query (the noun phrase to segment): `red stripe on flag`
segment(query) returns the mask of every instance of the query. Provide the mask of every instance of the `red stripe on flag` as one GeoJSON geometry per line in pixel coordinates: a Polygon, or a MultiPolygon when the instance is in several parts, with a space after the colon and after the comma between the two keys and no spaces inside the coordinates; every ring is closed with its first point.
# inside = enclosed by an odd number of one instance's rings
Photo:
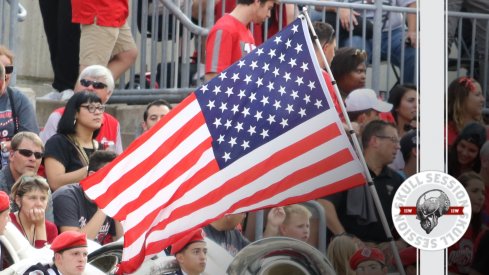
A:
{"type": "MultiPolygon", "coordinates": [[[[359,173],[353,175],[315,190],[313,194],[319,194],[315,197],[322,197],[356,187],[365,183],[365,179],[363,174],[359,173]]],[[[183,236],[184,236],[186,232],[191,231],[191,228],[190,230],[170,236],[169,238],[159,240],[156,242],[147,243],[146,251],[148,255],[154,254],[158,253],[170,245],[175,242],[171,240],[177,240],[183,236]]],[[[311,193],[298,196],[290,197],[276,204],[277,205],[288,205],[292,204],[306,201],[311,200],[311,193]]],[[[255,210],[270,208],[276,205],[267,205],[255,210]]],[[[196,228],[200,227],[203,225],[207,224],[212,220],[208,220],[195,227],[196,228]]],[[[138,256],[134,257],[137,258],[138,256]]]]}
{"type": "Polygon", "coordinates": [[[152,137],[155,132],[156,132],[165,125],[185,108],[196,100],[196,96],[192,93],[180,103],[170,112],[166,115],[154,126],[140,137],[130,144],[126,150],[113,161],[95,173],[89,176],[80,182],[84,190],[86,190],[102,182],[109,171],[127,156],[137,150],[143,144],[152,137]]]}
{"type": "MultiPolygon", "coordinates": [[[[254,166],[240,175],[229,180],[217,189],[211,191],[199,200],[198,200],[174,210],[165,221],[172,221],[190,213],[195,210],[217,202],[226,194],[231,193],[255,180],[272,169],[290,160],[295,158],[316,147],[338,136],[340,132],[336,124],[333,123],[311,135],[293,144],[294,150],[290,150],[285,148],[270,156],[269,158],[254,166]]],[[[160,206],[155,209],[153,213],[148,214],[137,226],[125,232],[125,235],[133,235],[139,237],[153,221],[151,218],[156,216],[154,212],[158,213],[164,207],[160,206]],[[132,232],[134,229],[136,232],[132,232]]],[[[127,243],[129,246],[134,240],[128,238],[127,243]]],[[[187,189],[181,189],[178,192],[186,193],[187,189]]],[[[151,231],[160,229],[160,227],[149,230],[151,231]]]]}
{"type": "MultiPolygon", "coordinates": [[[[135,182],[145,175],[172,152],[177,145],[196,131],[205,121],[201,113],[199,113],[183,127],[177,130],[167,141],[163,143],[153,152],[148,152],[148,156],[132,169],[128,171],[118,180],[112,183],[106,192],[111,196],[104,196],[96,199],[97,204],[102,208],[106,207],[114,198],[118,196],[128,188],[135,182]]],[[[117,213],[118,219],[125,217],[125,213],[117,213]]],[[[168,159],[164,161],[172,162],[172,159],[168,159]]],[[[210,139],[206,142],[210,144],[210,139]]]]}
{"type": "MultiPolygon", "coordinates": [[[[166,187],[182,174],[182,171],[186,171],[196,164],[203,152],[209,149],[211,141],[210,137],[197,147],[183,158],[180,162],[174,164],[174,166],[165,174],[143,190],[140,194],[137,199],[125,204],[114,216],[114,218],[119,219],[126,216],[135,209],[139,208],[144,203],[148,201],[152,198],[162,189],[166,187]]],[[[192,189],[199,182],[189,182],[187,181],[180,185],[179,189],[171,196],[171,201],[177,200],[181,195],[182,192],[178,192],[182,189],[192,189]]],[[[209,167],[214,167],[212,174],[218,171],[217,163],[209,167]]],[[[162,208],[167,206],[168,201],[160,201],[162,208]]],[[[210,174],[207,172],[202,170],[202,173],[210,174]]],[[[199,175],[200,178],[203,175],[199,175]]]]}
{"type": "MultiPolygon", "coordinates": [[[[220,217],[225,213],[233,213],[236,209],[246,207],[257,203],[265,198],[269,198],[312,178],[332,170],[338,167],[338,162],[345,160],[347,162],[353,159],[349,151],[345,149],[333,155],[314,164],[299,170],[266,188],[261,190],[242,199],[227,209],[222,209],[222,214],[211,220],[214,220],[220,217]]],[[[176,220],[191,213],[196,209],[200,209],[206,206],[216,203],[221,200],[225,194],[223,194],[215,190],[214,191],[205,196],[201,199],[195,202],[180,207],[172,212],[168,218],[154,226],[149,230],[148,234],[154,231],[165,229],[167,225],[176,220]]],[[[308,194],[308,200],[327,195],[314,191],[308,194]]],[[[356,186],[365,182],[363,176],[361,181],[349,184],[356,186]]],[[[232,185],[232,182],[227,182],[226,185],[232,185]]],[[[225,193],[229,194],[230,192],[225,193]]]]}

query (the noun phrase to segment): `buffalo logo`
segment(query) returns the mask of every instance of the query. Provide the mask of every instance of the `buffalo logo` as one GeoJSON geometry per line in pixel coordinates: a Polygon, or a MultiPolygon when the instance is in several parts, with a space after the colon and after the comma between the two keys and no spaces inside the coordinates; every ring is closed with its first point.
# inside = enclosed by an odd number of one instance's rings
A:
{"type": "Polygon", "coordinates": [[[436,190],[431,190],[424,193],[418,198],[416,205],[416,211],[417,215],[416,218],[420,220],[420,224],[423,229],[428,235],[438,224],[438,219],[442,216],[447,213],[450,207],[450,201],[447,195],[442,191],[438,189],[434,189],[436,190]]]}

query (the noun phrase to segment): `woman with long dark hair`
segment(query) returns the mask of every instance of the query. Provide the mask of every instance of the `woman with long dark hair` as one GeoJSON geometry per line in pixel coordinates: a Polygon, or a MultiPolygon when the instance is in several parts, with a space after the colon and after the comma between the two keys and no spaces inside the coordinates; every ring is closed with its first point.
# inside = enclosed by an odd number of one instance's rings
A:
{"type": "Polygon", "coordinates": [[[391,113],[393,116],[395,121],[399,136],[402,138],[406,132],[414,128],[413,121],[415,121],[417,113],[417,86],[409,84],[405,84],[403,85],[397,85],[390,90],[388,100],[393,106],[391,113]]]}
{"type": "Polygon", "coordinates": [[[479,123],[474,122],[467,125],[462,131],[450,148],[448,154],[448,173],[454,177],[457,177],[464,172],[473,171],[479,173],[481,167],[480,154],[480,150],[486,140],[486,128],[479,123]]]}
{"type": "Polygon", "coordinates": [[[98,144],[95,139],[102,124],[102,118],[105,108],[101,100],[95,93],[87,92],[80,92],[74,94],[68,101],[64,112],[58,124],[57,134],[51,137],[46,143],[44,163],[46,175],[50,186],[53,192],[63,185],[78,182],[87,176],[88,160],[91,153],[98,149],[98,144]]]}

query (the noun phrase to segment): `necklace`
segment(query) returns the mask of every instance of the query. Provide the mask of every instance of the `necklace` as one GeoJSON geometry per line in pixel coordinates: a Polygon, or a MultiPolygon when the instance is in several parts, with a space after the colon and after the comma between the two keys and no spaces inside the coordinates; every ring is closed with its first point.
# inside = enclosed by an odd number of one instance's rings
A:
{"type": "Polygon", "coordinates": [[[20,209],[18,213],[17,211],[17,218],[22,229],[22,231],[24,235],[31,245],[34,246],[35,244],[34,245],[36,233],[36,229],[34,228],[32,239],[32,243],[29,239],[27,235],[24,227],[21,220],[20,215],[20,209]]]}

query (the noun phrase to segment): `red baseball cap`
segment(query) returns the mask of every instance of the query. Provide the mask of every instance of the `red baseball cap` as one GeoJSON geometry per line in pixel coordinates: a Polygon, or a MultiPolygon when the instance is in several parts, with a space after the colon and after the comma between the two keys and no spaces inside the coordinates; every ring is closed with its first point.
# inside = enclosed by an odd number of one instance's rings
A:
{"type": "Polygon", "coordinates": [[[196,242],[204,242],[204,240],[205,234],[201,227],[197,229],[192,231],[191,232],[180,239],[173,244],[172,245],[170,255],[174,255],[179,252],[186,246],[191,243],[196,242]]]}
{"type": "Polygon", "coordinates": [[[0,191],[0,212],[2,212],[6,210],[10,207],[10,203],[9,196],[4,191],[0,191]]]}
{"type": "Polygon", "coordinates": [[[66,250],[74,248],[83,247],[87,247],[87,241],[86,234],[75,231],[65,231],[57,236],[53,241],[50,248],[56,253],[59,253],[66,250]]]}
{"type": "Polygon", "coordinates": [[[350,267],[354,270],[356,270],[359,264],[362,262],[369,260],[377,261],[384,265],[385,265],[385,257],[382,251],[376,248],[365,247],[365,248],[358,249],[352,256],[350,259],[350,267]]]}

